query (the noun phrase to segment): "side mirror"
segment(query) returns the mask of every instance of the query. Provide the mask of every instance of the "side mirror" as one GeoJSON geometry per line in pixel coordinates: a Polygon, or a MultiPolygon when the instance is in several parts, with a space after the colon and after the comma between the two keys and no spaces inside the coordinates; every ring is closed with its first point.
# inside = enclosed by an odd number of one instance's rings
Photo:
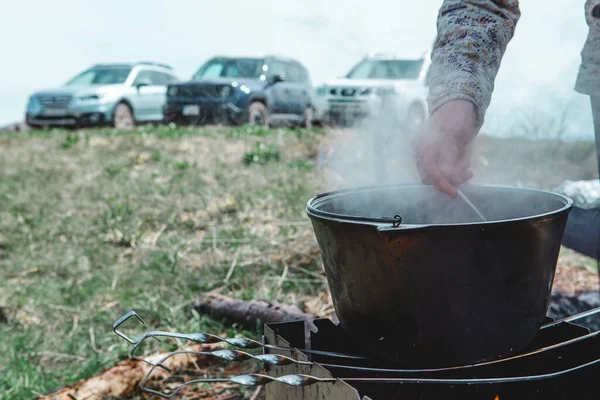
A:
{"type": "Polygon", "coordinates": [[[147,86],[151,86],[152,84],[150,80],[148,79],[138,79],[134,84],[134,86],[138,89],[136,90],[140,90],[141,87],[147,86]]]}
{"type": "Polygon", "coordinates": [[[271,84],[275,84],[280,82],[284,82],[285,80],[284,76],[283,76],[279,74],[276,74],[272,76],[270,80],[271,84]]]}

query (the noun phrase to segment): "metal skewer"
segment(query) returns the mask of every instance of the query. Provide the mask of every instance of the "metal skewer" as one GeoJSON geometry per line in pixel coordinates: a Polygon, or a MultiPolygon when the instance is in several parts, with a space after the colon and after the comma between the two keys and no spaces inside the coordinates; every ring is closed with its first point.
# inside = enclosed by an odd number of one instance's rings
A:
{"type": "MultiPolygon", "coordinates": [[[[358,360],[369,360],[370,358],[341,353],[297,348],[269,345],[247,338],[221,338],[215,335],[204,333],[186,334],[156,331],[146,333],[135,339],[131,339],[118,330],[119,326],[129,319],[134,317],[143,323],[142,319],[135,312],[131,311],[114,323],[113,328],[115,333],[133,345],[130,354],[131,358],[145,363],[154,367],[155,365],[148,361],[135,355],[135,352],[148,337],[159,341],[158,337],[178,338],[198,343],[205,344],[224,342],[236,347],[246,349],[254,349],[261,348],[280,351],[290,351],[297,350],[303,353],[358,360]]],[[[346,366],[333,364],[320,364],[324,366],[375,372],[410,373],[439,372],[473,368],[505,362],[530,356],[555,349],[595,337],[600,335],[600,331],[598,331],[546,347],[523,354],[476,364],[448,367],[424,369],[394,369],[346,366]]],[[[309,365],[303,362],[286,357],[280,361],[287,364],[278,364],[278,354],[273,357],[265,357],[271,355],[255,356],[244,352],[229,350],[213,352],[195,352],[198,354],[211,355],[229,361],[240,361],[245,360],[249,357],[270,365],[286,365],[293,363],[309,365]]],[[[544,325],[540,329],[546,329],[564,323],[572,322],[600,313],[600,307],[578,314],[544,325]]],[[[156,365],[170,372],[170,368],[160,363],[156,365]]]]}
{"type": "MultiPolygon", "coordinates": [[[[253,359],[266,365],[283,366],[292,364],[301,365],[319,365],[328,368],[333,368],[376,373],[422,373],[443,372],[461,370],[508,362],[514,360],[528,357],[553,350],[590,339],[594,338],[600,335],[600,331],[579,337],[532,351],[528,353],[518,355],[501,359],[467,365],[449,367],[417,369],[402,369],[380,368],[353,366],[306,361],[301,361],[285,356],[274,354],[253,355],[241,351],[233,350],[221,350],[210,352],[203,352],[184,350],[169,354],[167,358],[177,354],[186,354],[212,356],[228,361],[242,361],[253,359]]],[[[160,366],[166,369],[162,364],[164,360],[161,360],[159,364],[152,366],[160,366]]]]}
{"type": "Polygon", "coordinates": [[[420,383],[466,385],[502,383],[532,381],[555,378],[564,375],[583,369],[596,364],[600,363],[600,358],[578,366],[556,372],[538,375],[532,375],[517,377],[491,378],[461,379],[453,379],[443,378],[439,379],[425,378],[381,378],[373,377],[351,378],[321,378],[313,376],[301,374],[296,374],[273,377],[262,374],[247,374],[235,376],[227,378],[207,378],[197,379],[186,382],[170,393],[160,392],[149,388],[145,386],[157,366],[161,365],[169,358],[177,354],[191,353],[183,351],[173,353],[165,357],[157,364],[153,366],[145,377],[141,384],[141,389],[146,392],[168,399],[177,395],[179,391],[185,387],[190,385],[202,383],[232,383],[245,386],[259,386],[277,382],[285,384],[289,386],[300,387],[312,385],[318,383],[334,383],[338,381],[372,383],[420,383]]]}
{"type": "Polygon", "coordinates": [[[464,194],[461,190],[457,188],[457,192],[460,198],[471,207],[471,208],[479,217],[483,222],[488,222],[488,220],[479,210],[464,194]]]}
{"type": "MultiPolygon", "coordinates": [[[[280,354],[268,354],[254,355],[240,350],[193,351],[187,350],[170,353],[155,364],[137,357],[133,353],[142,342],[149,338],[168,337],[178,338],[206,344],[224,342],[237,347],[244,347],[249,349],[264,348],[274,350],[291,351],[295,350],[345,358],[369,359],[346,354],[269,345],[247,338],[223,338],[205,333],[185,334],[157,331],[149,332],[131,340],[117,328],[130,318],[134,317],[143,323],[142,319],[134,312],[129,312],[113,324],[114,333],[133,344],[132,358],[145,362],[151,366],[141,385],[142,390],[168,399],[174,397],[183,388],[189,385],[199,383],[220,383],[227,382],[247,386],[257,386],[277,382],[292,386],[306,386],[318,383],[333,383],[339,380],[376,383],[417,383],[452,384],[481,384],[541,380],[560,376],[599,363],[600,359],[566,370],[548,374],[517,377],[473,379],[424,379],[411,377],[385,378],[372,377],[354,378],[321,378],[300,374],[275,377],[259,374],[247,374],[226,378],[216,378],[198,379],[184,383],[171,393],[159,392],[146,387],[146,383],[154,371],[158,367],[171,371],[164,363],[171,357],[180,354],[211,356],[230,362],[244,361],[253,359],[265,365],[282,366],[293,364],[309,366],[318,365],[327,368],[334,368],[376,373],[417,373],[438,372],[467,369],[500,363],[531,356],[597,337],[600,331],[591,333],[516,356],[476,364],[453,367],[425,369],[390,369],[328,364],[297,360],[280,354]]],[[[598,308],[581,313],[544,325],[541,329],[546,329],[564,323],[571,322],[600,313],[600,306],[598,308]]]]}
{"type": "MultiPolygon", "coordinates": [[[[196,343],[202,344],[225,343],[235,347],[248,350],[261,348],[282,351],[287,351],[298,350],[308,354],[312,354],[358,360],[366,360],[370,358],[340,353],[315,350],[284,347],[264,344],[255,340],[243,337],[237,338],[222,338],[216,335],[205,333],[196,333],[188,334],[158,331],[151,331],[141,335],[134,339],[130,338],[118,328],[128,320],[135,317],[141,324],[145,325],[144,321],[136,312],[130,311],[116,321],[113,325],[113,332],[117,335],[133,345],[130,351],[130,355],[132,359],[143,362],[151,366],[155,365],[148,361],[135,355],[136,350],[148,339],[151,338],[160,342],[159,338],[172,338],[186,340],[196,343]]],[[[159,365],[164,369],[170,372],[170,368],[164,365],[159,365]]]]}
{"type": "Polygon", "coordinates": [[[545,329],[553,327],[561,324],[562,323],[567,323],[572,322],[588,317],[595,315],[600,314],[600,307],[598,307],[593,309],[561,319],[555,321],[542,326],[541,329],[545,329]]]}

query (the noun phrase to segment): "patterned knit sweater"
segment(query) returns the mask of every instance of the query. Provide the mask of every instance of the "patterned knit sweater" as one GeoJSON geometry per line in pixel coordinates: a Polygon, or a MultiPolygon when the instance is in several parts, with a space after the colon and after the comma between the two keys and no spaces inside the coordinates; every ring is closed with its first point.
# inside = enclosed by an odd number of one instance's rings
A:
{"type": "MultiPolygon", "coordinates": [[[[434,112],[445,103],[451,100],[461,99],[473,102],[476,107],[479,126],[483,125],[486,110],[489,106],[497,73],[503,56],[508,44],[512,38],[520,15],[519,0],[444,0],[438,16],[437,28],[438,32],[432,55],[429,96],[428,100],[430,113],[434,112]]],[[[591,30],[582,53],[582,63],[576,86],[578,92],[590,95],[600,95],[600,0],[587,0],[585,6],[586,18],[591,30]]]]}

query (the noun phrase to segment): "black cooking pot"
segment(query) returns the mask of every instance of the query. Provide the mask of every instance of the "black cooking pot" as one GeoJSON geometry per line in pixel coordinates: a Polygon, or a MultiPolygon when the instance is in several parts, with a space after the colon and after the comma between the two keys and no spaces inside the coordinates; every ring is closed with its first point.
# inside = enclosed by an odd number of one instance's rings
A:
{"type": "Polygon", "coordinates": [[[545,318],[563,233],[573,202],[563,195],[534,190],[493,186],[470,186],[463,189],[464,193],[489,221],[484,223],[464,200],[451,198],[428,186],[411,185],[346,190],[319,195],[310,200],[307,207],[321,252],[335,308],[342,327],[363,351],[413,366],[436,367],[459,365],[508,356],[524,348],[534,338],[545,318]]]}

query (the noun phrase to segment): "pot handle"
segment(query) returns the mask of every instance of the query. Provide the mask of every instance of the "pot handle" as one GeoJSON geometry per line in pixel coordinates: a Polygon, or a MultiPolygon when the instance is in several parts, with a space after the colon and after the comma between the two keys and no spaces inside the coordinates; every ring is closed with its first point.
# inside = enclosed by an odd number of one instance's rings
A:
{"type": "Polygon", "coordinates": [[[395,215],[393,219],[387,218],[380,219],[392,222],[392,225],[378,226],[377,230],[380,235],[386,236],[390,236],[395,234],[404,232],[416,229],[422,229],[430,227],[432,225],[402,225],[403,219],[401,215],[395,215]]]}
{"type": "Polygon", "coordinates": [[[407,231],[411,231],[417,229],[425,229],[431,227],[431,225],[406,225],[402,226],[377,226],[377,230],[380,235],[386,236],[390,236],[398,233],[402,233],[407,231]]]}

